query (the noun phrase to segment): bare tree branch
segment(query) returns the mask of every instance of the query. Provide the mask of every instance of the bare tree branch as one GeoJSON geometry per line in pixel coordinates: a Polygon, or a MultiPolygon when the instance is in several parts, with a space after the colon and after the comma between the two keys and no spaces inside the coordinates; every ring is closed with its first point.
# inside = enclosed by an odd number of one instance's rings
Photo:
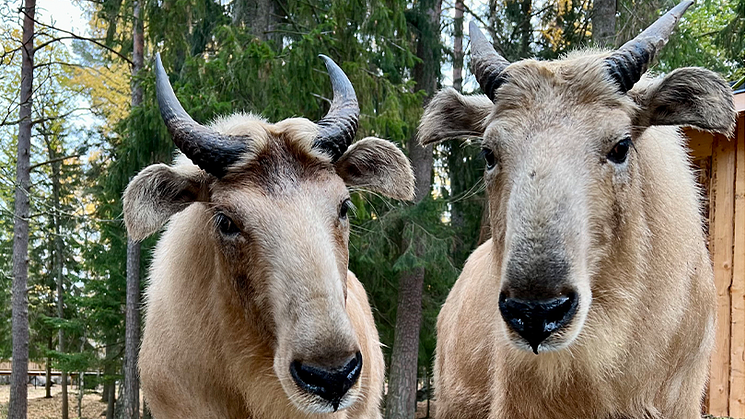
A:
{"type": "MultiPolygon", "coordinates": [[[[35,22],[37,24],[48,28],[71,36],[67,37],[62,37],[59,39],[76,39],[90,42],[116,55],[120,58],[126,62],[131,66],[133,65],[133,62],[127,57],[119,52],[108,46],[100,42],[96,39],[82,36],[74,33],[70,31],[64,30],[51,25],[46,24],[34,19],[34,17],[27,14],[26,11],[21,9],[19,11],[35,22]]],[[[41,45],[46,46],[50,41],[41,45]]],[[[42,46],[34,48],[37,50],[42,46]]]]}
{"type": "Polygon", "coordinates": [[[73,67],[85,69],[88,69],[89,67],[82,65],[74,63],[69,63],[58,61],[50,61],[50,62],[38,64],[35,64],[34,68],[36,69],[50,66],[55,65],[57,65],[73,67]]]}
{"type": "MultiPolygon", "coordinates": [[[[38,124],[59,119],[62,119],[78,111],[86,110],[90,110],[90,108],[75,108],[75,109],[60,115],[46,117],[32,120],[32,124],[38,124]]],[[[11,122],[6,121],[0,122],[0,126],[6,126],[17,125],[20,121],[19,119],[15,121],[9,121],[11,122]]]]}
{"type": "Polygon", "coordinates": [[[44,165],[50,164],[56,162],[63,161],[70,158],[78,158],[82,155],[78,154],[74,154],[76,155],[70,155],[56,158],[48,160],[44,162],[38,163],[31,166],[30,165],[30,170],[32,171],[37,168],[44,165]]]}

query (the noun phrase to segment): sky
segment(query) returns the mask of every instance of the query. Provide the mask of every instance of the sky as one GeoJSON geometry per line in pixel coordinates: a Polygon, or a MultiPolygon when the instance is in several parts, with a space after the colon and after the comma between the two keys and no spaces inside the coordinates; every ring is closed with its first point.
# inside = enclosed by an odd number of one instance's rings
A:
{"type": "Polygon", "coordinates": [[[42,22],[47,23],[53,22],[56,27],[66,30],[75,32],[77,34],[83,31],[87,28],[87,20],[79,7],[74,4],[72,0],[37,0],[37,14],[42,22]]]}
{"type": "MultiPolygon", "coordinates": [[[[76,34],[85,36],[87,35],[88,19],[80,8],[76,5],[74,0],[36,0],[36,13],[38,21],[55,26],[56,28],[72,32],[76,34]]],[[[95,123],[95,119],[93,115],[87,112],[79,112],[74,120],[73,125],[84,130],[91,127],[95,123]]],[[[74,56],[76,55],[72,49],[72,39],[67,39],[62,41],[67,47],[69,52],[74,56]]],[[[84,97],[79,98],[81,108],[86,108],[90,106],[88,102],[84,97]]]]}

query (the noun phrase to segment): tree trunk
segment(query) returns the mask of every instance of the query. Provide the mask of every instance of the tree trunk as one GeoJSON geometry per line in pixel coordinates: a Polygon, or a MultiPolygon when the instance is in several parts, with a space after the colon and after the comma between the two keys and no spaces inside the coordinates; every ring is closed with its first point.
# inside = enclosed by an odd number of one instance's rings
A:
{"type": "MultiPolygon", "coordinates": [[[[47,356],[46,362],[45,375],[45,398],[52,398],[51,391],[51,356],[47,356]]],[[[48,337],[48,350],[51,351],[53,350],[53,335],[50,333],[48,337]]]]}
{"type": "MultiPolygon", "coordinates": [[[[140,283],[139,279],[140,263],[140,243],[128,239],[127,246],[127,273],[125,350],[124,369],[124,418],[129,419],[139,419],[139,378],[137,368],[138,350],[140,343],[140,283]]],[[[142,67],[144,46],[143,25],[140,16],[141,0],[137,0],[134,6],[133,62],[132,71],[133,80],[132,89],[132,109],[142,104],[142,88],[137,77],[142,67]]]]}
{"type": "MultiPolygon", "coordinates": [[[[51,164],[52,168],[52,188],[53,196],[54,214],[52,218],[54,226],[54,253],[53,257],[54,269],[57,285],[57,301],[58,317],[60,320],[64,319],[64,288],[63,265],[63,246],[61,230],[60,209],[60,162],[56,161],[51,164]]],[[[62,402],[61,415],[62,419],[69,419],[69,408],[67,380],[67,373],[63,362],[61,370],[61,376],[62,402]]],[[[64,353],[64,331],[61,326],[58,332],[58,349],[60,353],[64,353]]],[[[47,142],[50,162],[57,157],[52,142],[47,142]]]]}
{"type": "Polygon", "coordinates": [[[84,384],[83,379],[84,379],[83,374],[84,376],[83,371],[79,371],[78,384],[78,406],[77,411],[78,415],[78,419],[82,419],[82,410],[83,388],[84,384]]]}
{"type": "Polygon", "coordinates": [[[27,419],[28,392],[27,386],[28,380],[29,333],[28,308],[28,259],[29,219],[30,157],[32,118],[33,66],[34,47],[33,43],[34,33],[35,0],[25,0],[24,9],[25,15],[23,24],[22,67],[20,95],[19,126],[17,158],[17,171],[15,193],[13,257],[12,322],[12,366],[10,396],[8,419],[27,419]]]}
{"type": "MultiPolygon", "coordinates": [[[[447,161],[450,180],[450,200],[451,226],[454,233],[452,253],[456,266],[460,266],[461,255],[467,251],[468,239],[469,235],[462,234],[466,228],[465,213],[465,208],[468,203],[463,195],[467,191],[466,179],[462,179],[457,176],[458,168],[464,165],[465,151],[463,147],[463,140],[459,138],[446,141],[444,145],[448,152],[447,161]]],[[[463,68],[464,59],[463,46],[463,21],[464,5],[463,0],[456,0],[455,5],[454,29],[453,72],[453,88],[459,92],[462,92],[463,68]]]]}
{"type": "MultiPolygon", "coordinates": [[[[80,369],[78,379],[78,406],[77,411],[78,415],[78,419],[82,419],[82,402],[84,393],[84,371],[80,369]]],[[[80,353],[84,353],[85,347],[85,343],[87,339],[87,331],[84,329],[83,335],[81,339],[80,353]]]]}
{"type": "MultiPolygon", "coordinates": [[[[399,281],[397,313],[389,374],[389,385],[386,400],[385,419],[411,419],[415,416],[418,363],[419,339],[422,311],[422,293],[425,271],[420,266],[403,273],[399,281]]],[[[431,0],[418,5],[421,25],[417,43],[417,54],[422,60],[413,70],[417,90],[425,90],[429,97],[435,92],[440,71],[440,22],[441,0],[431,0]]],[[[408,146],[409,154],[416,180],[415,187],[415,202],[419,203],[430,193],[433,159],[432,146],[421,147],[414,136],[409,139],[408,146]]],[[[424,245],[416,226],[409,226],[415,230],[410,245],[414,247],[417,256],[424,254],[424,245]]]]}
{"type": "Polygon", "coordinates": [[[112,385],[105,377],[106,376],[106,372],[104,372],[104,379],[103,387],[102,396],[100,401],[104,403],[108,403],[109,399],[109,389],[112,385]]]}
{"type": "Polygon", "coordinates": [[[115,406],[116,398],[115,394],[116,386],[116,382],[111,382],[108,387],[108,392],[105,387],[105,392],[107,392],[107,402],[106,415],[106,419],[114,419],[115,406]]]}
{"type": "Polygon", "coordinates": [[[125,392],[124,387],[124,380],[119,380],[118,385],[117,383],[119,397],[115,400],[113,417],[117,419],[121,419],[125,417],[124,400],[125,400],[124,396],[125,392]]]}
{"type": "Polygon", "coordinates": [[[425,418],[430,418],[430,405],[431,393],[430,380],[429,369],[425,367],[424,372],[424,384],[426,387],[426,407],[425,418]]]}
{"type": "Polygon", "coordinates": [[[104,387],[102,399],[107,405],[105,415],[106,419],[114,419],[115,406],[116,400],[116,381],[113,377],[115,373],[113,361],[116,351],[114,344],[108,343],[105,348],[104,380],[104,387]]]}
{"type": "Polygon", "coordinates": [[[234,0],[233,5],[233,25],[247,27],[254,36],[262,41],[271,41],[277,43],[280,47],[282,38],[276,31],[282,12],[281,2],[277,0],[234,0]]]}
{"type": "Polygon", "coordinates": [[[463,23],[464,5],[463,0],[456,0],[455,5],[454,28],[454,39],[453,62],[453,88],[460,93],[462,91],[463,77],[463,63],[464,59],[463,46],[463,23]]]}
{"type": "MultiPolygon", "coordinates": [[[[46,143],[48,155],[48,159],[51,163],[52,201],[53,212],[51,217],[53,234],[52,239],[53,244],[52,261],[52,269],[56,283],[57,295],[57,315],[60,320],[64,319],[64,291],[63,262],[63,249],[64,245],[61,230],[61,218],[60,197],[61,183],[60,179],[61,173],[61,163],[58,158],[57,146],[54,140],[46,135],[44,137],[46,143]]],[[[67,372],[62,364],[61,373],[61,386],[62,402],[61,415],[62,419],[68,419],[69,415],[67,378],[67,372]]],[[[61,326],[58,330],[58,351],[64,354],[64,331],[61,326]]]]}
{"type": "MultiPolygon", "coordinates": [[[[386,401],[385,419],[409,419],[414,418],[416,406],[417,370],[418,362],[419,336],[422,310],[421,304],[424,275],[424,268],[419,267],[407,272],[400,277],[394,343],[392,349],[388,391],[386,401]]],[[[420,244],[418,240],[415,244],[417,253],[422,253],[420,244]]]]}
{"type": "Polygon", "coordinates": [[[101,401],[108,404],[110,395],[110,388],[114,386],[114,380],[109,379],[113,374],[111,361],[113,349],[111,343],[107,343],[105,346],[104,364],[103,371],[103,383],[103,392],[102,396],[101,401]]]}
{"type": "Polygon", "coordinates": [[[616,0],[594,0],[591,18],[592,30],[592,39],[595,44],[601,47],[614,48],[616,42],[615,38],[616,12],[617,3],[616,0]]]}
{"type": "Polygon", "coordinates": [[[531,56],[530,44],[533,36],[533,29],[530,20],[532,0],[522,0],[520,3],[521,17],[519,24],[519,34],[520,44],[519,57],[524,58],[531,56]]]}
{"type": "Polygon", "coordinates": [[[140,315],[139,311],[140,301],[139,269],[140,253],[140,244],[128,238],[127,251],[127,275],[126,310],[125,352],[124,365],[124,419],[139,419],[139,378],[137,370],[138,349],[140,341],[140,315]]]}
{"type": "Polygon", "coordinates": [[[140,105],[142,103],[143,91],[141,86],[137,77],[143,65],[144,43],[144,31],[143,22],[141,18],[141,14],[142,0],[137,0],[134,4],[134,9],[133,13],[134,17],[133,40],[132,91],[131,104],[133,108],[140,105]]]}

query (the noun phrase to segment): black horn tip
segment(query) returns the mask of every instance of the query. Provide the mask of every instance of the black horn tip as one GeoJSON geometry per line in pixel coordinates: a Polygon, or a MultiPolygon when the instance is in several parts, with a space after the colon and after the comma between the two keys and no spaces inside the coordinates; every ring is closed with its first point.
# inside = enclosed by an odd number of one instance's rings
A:
{"type": "Polygon", "coordinates": [[[503,70],[511,64],[495,50],[493,45],[487,39],[479,28],[473,19],[469,24],[469,30],[471,41],[472,69],[483,92],[492,100],[494,100],[495,90],[506,80],[502,74],[503,70]]]}
{"type": "Polygon", "coordinates": [[[357,108],[358,104],[355,91],[349,79],[341,68],[329,57],[323,54],[319,54],[318,57],[324,60],[331,82],[335,99],[333,102],[332,107],[334,107],[335,103],[338,103],[337,98],[342,99],[339,103],[348,106],[357,108]]]}
{"type": "Polygon", "coordinates": [[[176,96],[164,67],[159,53],[156,53],[155,62],[156,90],[156,95],[159,108],[161,115],[169,130],[173,135],[171,121],[177,119],[192,122],[191,118],[182,107],[176,96]]]}
{"type": "Polygon", "coordinates": [[[636,37],[625,44],[605,59],[607,70],[611,78],[618,86],[621,93],[626,93],[638,82],[651,64],[660,50],[668,41],[677,23],[684,13],[694,2],[693,0],[686,0],[681,2],[662,16],[636,37]]]}
{"type": "Polygon", "coordinates": [[[354,89],[349,79],[342,69],[328,56],[319,53],[320,58],[324,60],[331,81],[334,97],[330,108],[326,116],[316,123],[320,131],[312,146],[329,154],[334,162],[344,153],[354,138],[358,127],[359,107],[354,89]]]}
{"type": "Polygon", "coordinates": [[[157,52],[155,62],[156,84],[156,93],[159,109],[163,120],[175,145],[189,158],[202,169],[220,178],[227,174],[227,168],[240,159],[243,154],[248,150],[251,139],[245,136],[234,136],[224,135],[197,123],[190,117],[178,100],[170,83],[159,54],[157,52]]]}

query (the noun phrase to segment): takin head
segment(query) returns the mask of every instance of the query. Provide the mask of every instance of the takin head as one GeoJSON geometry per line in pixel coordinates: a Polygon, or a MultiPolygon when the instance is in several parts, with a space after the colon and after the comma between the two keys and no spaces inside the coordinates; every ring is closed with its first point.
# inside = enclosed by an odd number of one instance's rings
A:
{"type": "Polygon", "coordinates": [[[158,55],[156,61],[157,98],[163,119],[175,144],[195,165],[184,162],[171,166],[156,164],[145,168],[129,184],[124,195],[124,217],[129,236],[135,240],[142,240],[162,227],[171,216],[198,202],[203,203],[212,216],[209,225],[195,225],[189,228],[202,229],[216,254],[214,280],[225,280],[219,286],[233,295],[260,336],[274,351],[273,369],[289,399],[301,410],[310,413],[330,412],[349,407],[362,396],[358,379],[364,362],[357,339],[346,310],[350,196],[348,187],[365,188],[396,199],[412,200],[414,180],[409,161],[399,149],[390,142],[370,137],[351,144],[357,129],[359,110],[354,89],[344,72],[328,57],[323,56],[332,82],[334,97],[328,114],[317,123],[299,117],[272,124],[250,115],[239,114],[218,120],[211,126],[200,125],[189,116],[177,100],[158,55]]]}
{"type": "Polygon", "coordinates": [[[620,215],[630,211],[631,196],[639,189],[640,167],[634,144],[642,139],[642,132],[652,125],[685,125],[726,134],[735,128],[731,89],[716,73],[700,68],[681,68],[657,80],[643,76],[658,51],[667,41],[677,21],[692,2],[685,0],[635,38],[613,52],[578,52],[558,61],[523,60],[512,64],[499,55],[472,21],[470,24],[472,69],[485,95],[463,96],[452,89],[441,90],[428,105],[419,128],[419,140],[424,144],[465,136],[481,137],[493,240],[502,270],[496,273],[500,288],[499,309],[505,324],[505,334],[517,347],[534,352],[563,349],[579,335],[591,303],[591,280],[600,260],[609,255],[609,244],[622,227],[620,215]]]}

